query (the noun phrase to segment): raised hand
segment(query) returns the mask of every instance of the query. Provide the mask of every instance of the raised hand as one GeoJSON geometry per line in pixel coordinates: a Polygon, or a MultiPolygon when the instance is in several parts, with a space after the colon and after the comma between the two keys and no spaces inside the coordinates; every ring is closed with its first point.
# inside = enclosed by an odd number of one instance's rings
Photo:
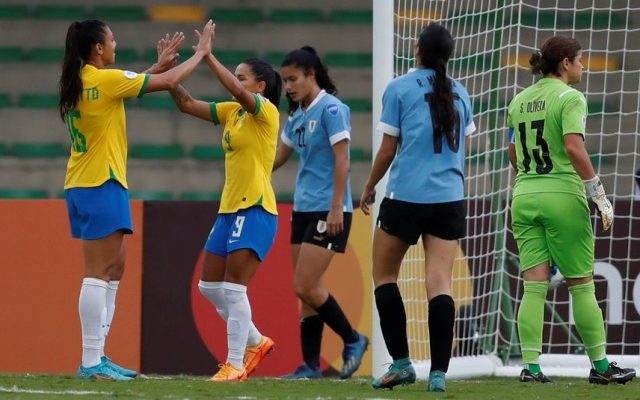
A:
{"type": "Polygon", "coordinates": [[[163,72],[177,65],[179,54],[177,51],[182,44],[185,38],[184,34],[181,32],[175,32],[172,38],[167,34],[157,42],[158,63],[156,63],[158,72],[163,72]]]}
{"type": "Polygon", "coordinates": [[[211,19],[205,25],[201,34],[196,28],[195,32],[199,39],[198,44],[193,48],[197,52],[201,52],[207,54],[211,53],[211,50],[214,34],[215,25],[211,19]]]}

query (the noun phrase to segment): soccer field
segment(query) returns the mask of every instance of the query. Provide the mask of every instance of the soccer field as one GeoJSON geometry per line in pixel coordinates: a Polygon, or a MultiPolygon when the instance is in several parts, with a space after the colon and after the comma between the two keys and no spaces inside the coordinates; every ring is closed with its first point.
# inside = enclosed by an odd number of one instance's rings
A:
{"type": "Polygon", "coordinates": [[[583,399],[614,400],[640,399],[640,391],[635,382],[625,385],[596,386],[588,384],[586,379],[560,378],[556,385],[520,384],[513,378],[488,378],[448,382],[447,393],[426,393],[426,382],[420,381],[413,385],[398,387],[393,390],[375,390],[371,388],[369,379],[356,379],[344,380],[328,379],[305,381],[291,381],[257,378],[241,383],[208,383],[205,377],[180,376],[164,377],[154,376],[138,379],[132,382],[115,382],[81,381],[69,376],[31,375],[0,375],[0,398],[18,399],[65,398],[84,398],[95,399],[115,397],[123,399],[311,399],[422,399],[426,398],[459,399],[526,399],[583,399]]]}

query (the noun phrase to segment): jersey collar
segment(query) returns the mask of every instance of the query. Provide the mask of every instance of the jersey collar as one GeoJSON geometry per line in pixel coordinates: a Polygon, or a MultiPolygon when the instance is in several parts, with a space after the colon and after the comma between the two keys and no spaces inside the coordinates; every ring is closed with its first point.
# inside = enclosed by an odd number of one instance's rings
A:
{"type": "Polygon", "coordinates": [[[309,111],[315,105],[326,95],[326,92],[323,88],[318,94],[316,97],[304,111],[305,113],[309,111]]]}

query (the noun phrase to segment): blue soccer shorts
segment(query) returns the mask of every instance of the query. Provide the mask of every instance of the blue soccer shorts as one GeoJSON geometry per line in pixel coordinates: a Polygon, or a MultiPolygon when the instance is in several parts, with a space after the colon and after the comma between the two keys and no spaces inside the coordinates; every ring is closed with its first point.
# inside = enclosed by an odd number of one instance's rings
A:
{"type": "Polygon", "coordinates": [[[263,261],[274,242],[277,229],[277,216],[269,213],[260,206],[254,206],[249,208],[240,210],[234,213],[218,214],[216,220],[205,245],[206,250],[218,256],[225,257],[230,253],[239,249],[250,249],[254,251],[258,257],[260,261],[263,261]]]}
{"type": "Polygon", "coordinates": [[[69,218],[72,237],[87,240],[101,239],[108,236],[117,231],[122,231],[127,234],[133,233],[128,191],[117,180],[109,180],[100,186],[94,187],[78,187],[65,190],[65,196],[69,218]]]}

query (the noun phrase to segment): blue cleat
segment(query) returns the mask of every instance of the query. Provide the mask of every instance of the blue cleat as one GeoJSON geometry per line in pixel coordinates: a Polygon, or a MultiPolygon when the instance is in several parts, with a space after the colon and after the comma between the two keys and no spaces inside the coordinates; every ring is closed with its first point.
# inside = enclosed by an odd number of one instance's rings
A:
{"type": "Polygon", "coordinates": [[[427,392],[445,392],[445,384],[446,380],[444,371],[436,370],[430,372],[428,380],[428,385],[427,392]]]}
{"type": "Polygon", "coordinates": [[[113,370],[121,375],[125,376],[126,377],[134,378],[137,376],[137,372],[135,370],[131,370],[120,366],[112,361],[112,360],[105,356],[101,356],[101,362],[106,364],[113,370]]]}
{"type": "Polygon", "coordinates": [[[375,389],[384,389],[386,388],[391,389],[395,386],[402,384],[402,385],[415,383],[416,379],[416,372],[411,364],[401,368],[392,363],[387,372],[382,377],[375,379],[372,383],[372,387],[375,389]]]}
{"type": "Polygon", "coordinates": [[[293,379],[291,380],[300,379],[318,379],[322,378],[322,373],[319,367],[314,368],[305,363],[301,364],[294,372],[286,375],[281,376],[282,379],[293,379]]]}
{"type": "Polygon", "coordinates": [[[355,373],[361,364],[363,356],[367,349],[370,340],[365,336],[359,333],[358,334],[358,340],[353,343],[345,343],[344,349],[342,355],[344,363],[340,376],[341,379],[347,379],[355,373]]]}
{"type": "Polygon", "coordinates": [[[132,380],[132,378],[122,375],[110,368],[108,364],[102,361],[101,363],[91,367],[83,367],[81,364],[76,375],[78,379],[85,380],[94,380],[117,381],[125,381],[132,380]]]}

